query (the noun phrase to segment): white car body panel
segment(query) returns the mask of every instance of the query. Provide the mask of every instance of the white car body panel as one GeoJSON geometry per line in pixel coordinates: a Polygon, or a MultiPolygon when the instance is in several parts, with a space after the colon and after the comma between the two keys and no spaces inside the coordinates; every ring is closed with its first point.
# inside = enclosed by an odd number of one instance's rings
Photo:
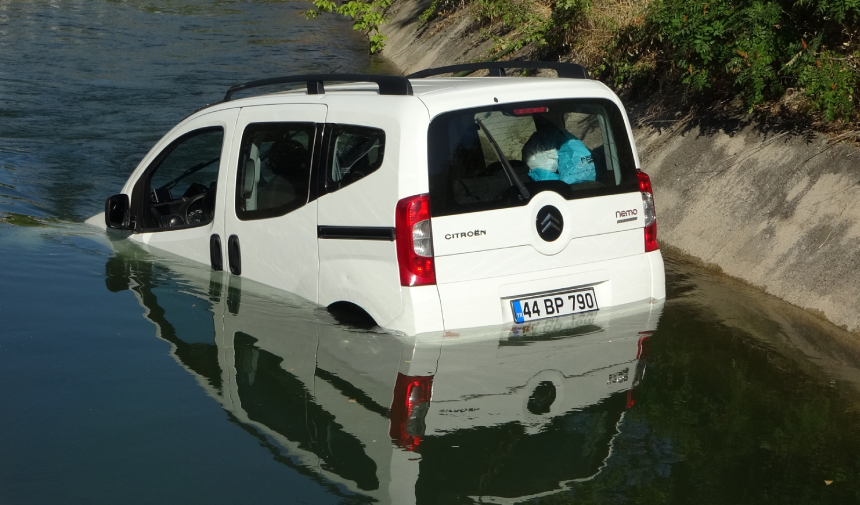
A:
{"type": "MultiPolygon", "coordinates": [[[[426,129],[428,121],[426,108],[417,100],[404,100],[400,97],[379,96],[379,108],[368,109],[360,99],[346,95],[333,97],[327,119],[328,123],[367,126],[384,129],[386,136],[386,145],[382,165],[370,175],[333,193],[321,196],[318,201],[318,225],[341,226],[394,227],[394,210],[401,195],[427,193],[427,179],[415,176],[420,172],[422,161],[426,174],[426,129]],[[415,168],[405,172],[400,169],[405,166],[415,168]]],[[[343,300],[362,306],[381,326],[388,326],[406,310],[399,280],[399,272],[394,242],[339,239],[319,239],[320,274],[319,279],[319,304],[326,306],[343,300]]],[[[441,324],[440,318],[435,329],[441,324]]]]}
{"type": "Polygon", "coordinates": [[[402,310],[399,316],[384,327],[410,335],[441,330],[444,327],[442,309],[439,292],[436,285],[402,288],[402,310]]]}
{"type": "Polygon", "coordinates": [[[436,258],[478,251],[504,249],[527,245],[544,256],[551,257],[570,247],[573,240],[583,237],[612,234],[633,229],[639,230],[640,239],[636,246],[625,249],[621,254],[626,255],[644,252],[644,238],[641,233],[642,219],[617,224],[616,212],[631,209],[641,216],[643,207],[641,196],[639,192],[579,199],[568,201],[552,191],[544,191],[533,196],[526,206],[453,215],[433,218],[434,250],[436,258]],[[560,210],[564,221],[563,233],[554,242],[546,242],[538,235],[535,223],[538,210],[547,205],[552,205],[560,210]],[[485,233],[474,236],[475,229],[485,233]],[[468,232],[473,232],[473,236],[468,236],[468,232]]]}
{"type": "Polygon", "coordinates": [[[654,251],[648,254],[648,258],[651,264],[651,296],[652,300],[664,300],[666,297],[665,270],[664,262],[661,254],[657,251],[654,251]]]}
{"type": "Polygon", "coordinates": [[[593,287],[600,310],[643,300],[650,300],[652,278],[650,270],[651,265],[646,254],[602,261],[581,266],[572,266],[543,271],[508,275],[494,278],[439,284],[439,289],[446,329],[468,328],[487,325],[512,324],[514,319],[510,303],[512,299],[521,298],[529,294],[558,291],[587,286],[593,287]],[[484,323],[476,326],[475,321],[484,323]]]}

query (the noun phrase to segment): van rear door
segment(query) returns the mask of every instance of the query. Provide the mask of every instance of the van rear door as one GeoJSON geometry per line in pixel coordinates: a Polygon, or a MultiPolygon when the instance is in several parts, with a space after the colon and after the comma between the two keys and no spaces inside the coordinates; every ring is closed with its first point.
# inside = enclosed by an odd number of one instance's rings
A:
{"type": "MultiPolygon", "coordinates": [[[[643,271],[650,271],[647,258],[643,256],[643,205],[632,148],[623,114],[616,104],[606,99],[566,99],[491,106],[445,113],[432,120],[428,139],[431,209],[436,272],[446,329],[514,321],[510,301],[536,294],[582,288],[592,289],[589,309],[618,304],[626,297],[647,297],[638,292],[651,287],[642,285],[620,297],[611,290],[612,260],[640,255],[643,271]]],[[[563,299],[568,304],[577,300],[565,292],[563,299]]],[[[626,262],[623,268],[637,270],[639,266],[626,262]]]]}

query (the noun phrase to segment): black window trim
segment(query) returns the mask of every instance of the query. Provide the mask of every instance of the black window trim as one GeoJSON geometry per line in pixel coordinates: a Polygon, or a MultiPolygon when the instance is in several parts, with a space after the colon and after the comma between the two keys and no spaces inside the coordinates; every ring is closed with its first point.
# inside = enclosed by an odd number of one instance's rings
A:
{"type": "MultiPolygon", "coordinates": [[[[176,147],[192,137],[215,131],[221,131],[222,135],[221,148],[221,155],[219,159],[218,176],[216,180],[216,196],[218,189],[218,180],[221,176],[221,166],[223,159],[226,131],[225,126],[208,126],[192,130],[181,135],[169,143],[155,158],[147,167],[138,179],[133,188],[130,208],[135,211],[132,217],[134,224],[133,233],[155,233],[196,228],[208,225],[214,222],[214,218],[204,223],[194,224],[187,224],[179,226],[166,228],[161,227],[147,228],[143,227],[145,220],[147,203],[151,192],[150,181],[152,173],[158,168],[165,158],[171,154],[176,147]]],[[[216,213],[218,208],[216,199],[216,213]]]]}

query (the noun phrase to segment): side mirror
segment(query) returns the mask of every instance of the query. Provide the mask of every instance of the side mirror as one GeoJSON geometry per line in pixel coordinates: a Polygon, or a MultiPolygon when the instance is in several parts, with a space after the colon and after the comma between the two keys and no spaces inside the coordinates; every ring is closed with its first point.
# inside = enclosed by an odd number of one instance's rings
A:
{"type": "Polygon", "coordinates": [[[133,226],[130,220],[130,203],[128,195],[124,194],[117,194],[106,199],[105,206],[105,221],[108,228],[120,230],[131,230],[133,226]]]}

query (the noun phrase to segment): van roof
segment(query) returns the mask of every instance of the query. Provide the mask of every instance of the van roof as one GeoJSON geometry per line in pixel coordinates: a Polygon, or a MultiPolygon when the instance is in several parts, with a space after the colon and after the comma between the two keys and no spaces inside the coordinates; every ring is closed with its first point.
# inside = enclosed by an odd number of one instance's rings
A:
{"type": "Polygon", "coordinates": [[[447,111],[491,105],[498,103],[508,103],[567,98],[601,98],[617,101],[615,94],[599,80],[533,77],[524,78],[508,77],[459,77],[457,78],[436,78],[411,80],[415,95],[427,106],[431,117],[447,111]]]}
{"type": "Polygon", "coordinates": [[[564,98],[603,98],[618,103],[616,95],[602,83],[596,80],[547,77],[443,77],[432,78],[408,79],[412,87],[412,95],[380,95],[378,85],[370,82],[352,82],[325,86],[325,94],[308,94],[306,87],[302,86],[295,89],[237,99],[212,105],[198,111],[193,116],[214,111],[238,107],[300,103],[314,103],[329,104],[340,101],[347,95],[362,95],[362,101],[368,108],[387,107],[396,107],[397,101],[418,99],[424,103],[432,117],[448,111],[496,104],[564,98]]]}

